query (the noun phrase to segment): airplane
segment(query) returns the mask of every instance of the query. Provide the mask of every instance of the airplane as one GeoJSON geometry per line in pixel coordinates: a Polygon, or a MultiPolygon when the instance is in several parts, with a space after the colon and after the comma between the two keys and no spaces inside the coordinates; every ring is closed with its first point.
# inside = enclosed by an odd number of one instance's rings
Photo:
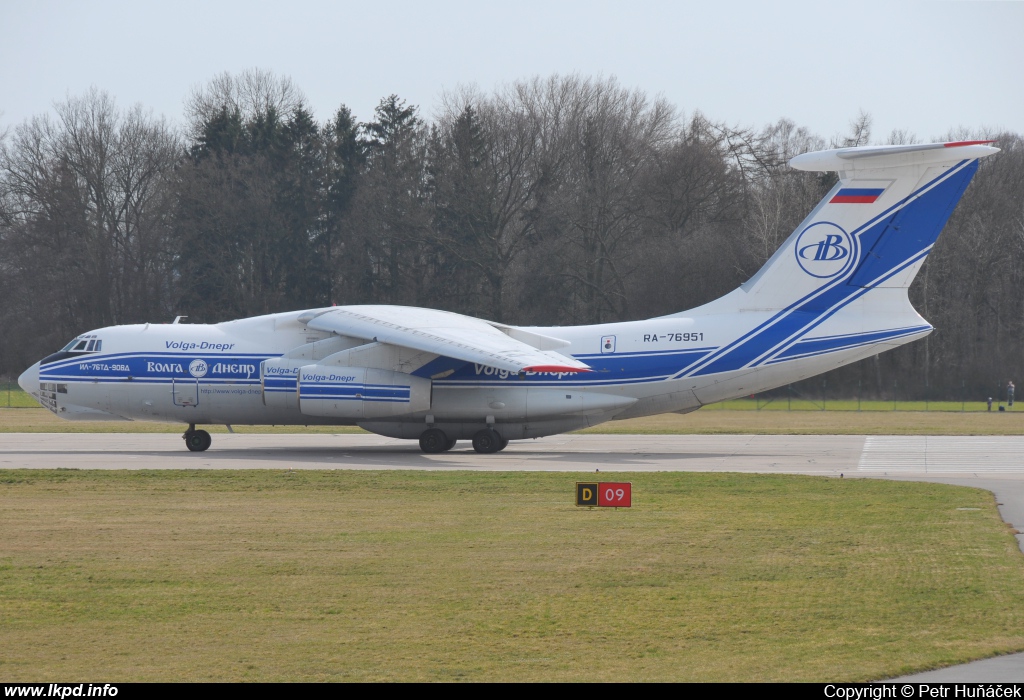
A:
{"type": "Polygon", "coordinates": [[[479,453],[498,453],[510,442],[572,431],[606,422],[669,412],[685,414],[708,404],[760,392],[801,380],[925,337],[934,329],[911,305],[907,290],[983,159],[999,151],[990,140],[841,148],[801,154],[789,164],[800,171],[839,172],[839,181],[756,274],[733,292],[697,308],[646,320],[568,327],[518,327],[439,310],[385,305],[336,306],[273,314],[213,324],[151,323],[107,327],[85,333],[23,372],[18,383],[53,413],[68,420],[138,420],[176,422],[188,426],[183,435],[188,450],[202,453],[213,441],[202,425],[356,425],[383,436],[418,440],[423,453],[439,454],[468,439],[479,453]]]}

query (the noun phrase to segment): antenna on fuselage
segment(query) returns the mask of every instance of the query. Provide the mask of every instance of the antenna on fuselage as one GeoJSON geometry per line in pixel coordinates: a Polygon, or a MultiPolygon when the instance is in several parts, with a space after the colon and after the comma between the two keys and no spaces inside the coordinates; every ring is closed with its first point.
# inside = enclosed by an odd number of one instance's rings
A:
{"type": "Polygon", "coordinates": [[[173,324],[179,324],[180,320],[189,317],[186,315],[177,315],[172,323],[173,324]]]}

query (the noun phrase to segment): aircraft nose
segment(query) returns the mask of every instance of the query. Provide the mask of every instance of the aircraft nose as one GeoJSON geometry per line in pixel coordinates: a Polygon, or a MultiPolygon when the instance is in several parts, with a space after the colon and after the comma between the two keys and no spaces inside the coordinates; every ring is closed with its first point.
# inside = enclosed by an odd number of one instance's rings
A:
{"type": "Polygon", "coordinates": [[[36,363],[24,371],[18,378],[18,383],[23,390],[31,395],[38,395],[39,389],[39,372],[40,362],[36,363]]]}

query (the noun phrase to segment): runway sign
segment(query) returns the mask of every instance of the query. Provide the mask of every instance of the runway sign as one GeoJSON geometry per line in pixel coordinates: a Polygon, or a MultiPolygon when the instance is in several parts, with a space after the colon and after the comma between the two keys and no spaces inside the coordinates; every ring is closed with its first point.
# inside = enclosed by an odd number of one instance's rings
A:
{"type": "Polygon", "coordinates": [[[631,482],[576,482],[576,506],[621,507],[631,507],[631,482]]]}
{"type": "Polygon", "coordinates": [[[631,482],[625,482],[617,483],[611,482],[598,483],[598,506],[605,507],[631,507],[631,482]]]}

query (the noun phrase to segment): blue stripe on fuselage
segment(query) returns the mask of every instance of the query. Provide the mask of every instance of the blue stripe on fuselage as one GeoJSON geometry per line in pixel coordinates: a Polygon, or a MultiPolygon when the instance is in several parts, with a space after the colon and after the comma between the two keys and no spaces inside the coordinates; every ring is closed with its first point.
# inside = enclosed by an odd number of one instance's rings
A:
{"type": "Polygon", "coordinates": [[[561,386],[568,382],[578,386],[612,384],[627,384],[642,381],[660,381],[693,364],[709,353],[711,348],[665,351],[658,354],[606,354],[593,356],[587,355],[574,356],[583,360],[592,368],[592,372],[529,372],[522,375],[499,369],[478,364],[468,364],[443,380],[435,382],[440,386],[453,386],[484,382],[488,384],[514,382],[537,386],[556,383],[561,386]]]}
{"type": "Polygon", "coordinates": [[[350,400],[409,403],[411,399],[411,388],[407,386],[326,383],[308,384],[303,383],[300,388],[300,400],[350,400]]]}
{"type": "Polygon", "coordinates": [[[75,361],[63,361],[40,368],[39,376],[42,381],[129,381],[148,381],[193,380],[198,378],[189,371],[190,363],[200,359],[205,365],[205,373],[199,378],[204,382],[216,383],[230,381],[258,381],[260,377],[260,363],[271,356],[264,354],[239,354],[230,356],[201,354],[135,353],[113,353],[106,355],[91,355],[86,359],[79,358],[75,361]]]}

